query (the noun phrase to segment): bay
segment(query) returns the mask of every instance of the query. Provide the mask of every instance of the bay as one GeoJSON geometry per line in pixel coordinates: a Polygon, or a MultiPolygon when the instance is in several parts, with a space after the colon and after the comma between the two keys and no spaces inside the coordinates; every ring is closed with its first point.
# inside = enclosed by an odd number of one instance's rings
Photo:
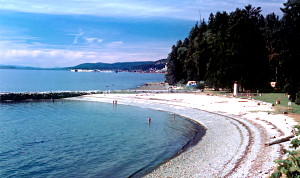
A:
{"type": "Polygon", "coordinates": [[[117,73],[111,72],[112,73],[98,72],[72,72],[64,70],[24,70],[4,69],[0,69],[0,92],[33,92],[56,91],[76,91],[99,90],[118,90],[131,89],[149,82],[164,82],[164,74],[142,73],[135,73],[121,72],[117,73]]]}
{"type": "Polygon", "coordinates": [[[177,116],[175,120],[170,113],[129,106],[95,102],[59,100],[55,102],[38,102],[4,103],[0,103],[0,177],[127,177],[138,171],[146,171],[167,160],[178,153],[195,135],[199,131],[199,127],[190,121],[177,116]],[[148,124],[148,117],[152,118],[151,125],[148,124]]]}
{"type": "MultiPolygon", "coordinates": [[[[163,162],[171,158],[179,152],[198,134],[202,135],[206,132],[196,124],[179,116],[174,119],[171,113],[136,107],[106,103],[81,101],[57,100],[53,102],[42,101],[38,102],[16,102],[0,103],[0,177],[125,177],[147,172],[163,162]],[[151,124],[148,123],[148,117],[152,118],[151,124]]],[[[0,74],[0,92],[32,92],[65,91],[108,90],[115,90],[130,89],[149,82],[164,82],[164,74],[118,73],[77,73],[59,70],[19,70],[1,69],[0,74]]]]}

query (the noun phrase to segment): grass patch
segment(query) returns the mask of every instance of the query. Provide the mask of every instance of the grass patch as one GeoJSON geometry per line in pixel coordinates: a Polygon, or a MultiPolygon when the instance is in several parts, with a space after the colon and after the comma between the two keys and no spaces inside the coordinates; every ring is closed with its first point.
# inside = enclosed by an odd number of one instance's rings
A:
{"type": "Polygon", "coordinates": [[[280,113],[284,112],[300,114],[300,105],[296,105],[293,101],[289,107],[288,102],[291,102],[288,99],[287,95],[286,95],[283,93],[263,93],[262,96],[254,96],[253,99],[265,102],[271,103],[275,105],[275,108],[276,112],[280,113]],[[276,100],[280,100],[280,104],[276,104],[276,100]]]}

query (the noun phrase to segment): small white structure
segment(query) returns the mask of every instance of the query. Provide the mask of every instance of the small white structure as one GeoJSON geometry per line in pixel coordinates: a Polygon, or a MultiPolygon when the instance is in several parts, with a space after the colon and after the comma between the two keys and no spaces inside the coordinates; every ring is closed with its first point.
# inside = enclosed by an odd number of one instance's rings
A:
{"type": "Polygon", "coordinates": [[[167,63],[166,63],[164,68],[160,70],[163,72],[167,72],[167,63]]]}
{"type": "Polygon", "coordinates": [[[188,81],[186,85],[187,86],[191,86],[192,87],[196,86],[197,82],[196,84],[196,81],[188,81]]]}
{"type": "Polygon", "coordinates": [[[74,72],[94,72],[94,70],[90,70],[80,69],[73,69],[69,71],[74,72]]]}
{"type": "Polygon", "coordinates": [[[234,87],[233,96],[237,96],[238,92],[238,85],[236,81],[234,84],[234,87]]]}
{"type": "Polygon", "coordinates": [[[276,83],[278,82],[270,82],[271,87],[275,88],[276,87],[276,83]]]}

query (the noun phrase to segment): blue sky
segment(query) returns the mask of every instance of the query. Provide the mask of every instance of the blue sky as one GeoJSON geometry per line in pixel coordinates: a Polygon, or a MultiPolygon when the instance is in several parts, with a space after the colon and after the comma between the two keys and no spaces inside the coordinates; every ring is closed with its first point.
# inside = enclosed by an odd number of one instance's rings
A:
{"type": "Polygon", "coordinates": [[[65,0],[61,1],[47,0],[0,0],[0,64],[29,66],[40,67],[58,67],[73,66],[81,63],[90,62],[104,62],[109,63],[135,61],[153,61],[166,58],[171,49],[171,47],[177,40],[186,38],[190,30],[199,19],[201,13],[201,18],[207,19],[210,13],[214,13],[218,11],[225,11],[230,12],[250,4],[256,7],[262,7],[262,13],[265,15],[274,12],[278,15],[282,15],[280,8],[286,0],[158,0],[65,0]]]}

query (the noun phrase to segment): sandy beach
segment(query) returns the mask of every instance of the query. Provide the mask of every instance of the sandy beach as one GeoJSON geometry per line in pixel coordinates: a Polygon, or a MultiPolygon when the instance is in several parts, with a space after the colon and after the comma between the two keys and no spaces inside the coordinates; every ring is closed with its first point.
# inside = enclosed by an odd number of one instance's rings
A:
{"type": "Polygon", "coordinates": [[[282,114],[272,114],[273,109],[271,104],[249,99],[242,99],[210,95],[201,93],[139,93],[135,94],[101,94],[89,95],[73,98],[75,100],[82,100],[112,103],[115,99],[120,104],[129,105],[165,111],[180,115],[193,120],[203,126],[207,129],[205,136],[196,144],[174,158],[161,165],[144,177],[268,177],[276,165],[273,161],[283,156],[282,149],[288,147],[289,142],[267,146],[266,144],[275,139],[293,134],[292,133],[292,126],[297,124],[292,118],[282,114]],[[198,117],[204,113],[206,113],[206,117],[198,117]]]}

